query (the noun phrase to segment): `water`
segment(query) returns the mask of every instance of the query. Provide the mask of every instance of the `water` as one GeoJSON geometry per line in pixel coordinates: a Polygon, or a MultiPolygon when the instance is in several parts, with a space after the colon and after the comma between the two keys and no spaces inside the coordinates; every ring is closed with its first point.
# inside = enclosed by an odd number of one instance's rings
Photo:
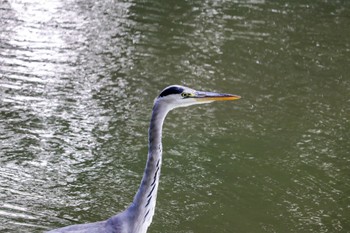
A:
{"type": "Polygon", "coordinates": [[[191,1],[80,1],[2,0],[0,4],[0,224],[0,232],[39,232],[67,225],[102,220],[125,208],[130,202],[139,184],[147,153],[147,129],[153,100],[160,90],[170,84],[183,84],[197,89],[240,94],[244,99],[230,103],[220,103],[177,110],[168,115],[164,130],[164,159],[156,213],[149,232],[185,233],[240,232],[350,232],[350,226],[350,132],[350,76],[350,5],[348,1],[191,1]]]}

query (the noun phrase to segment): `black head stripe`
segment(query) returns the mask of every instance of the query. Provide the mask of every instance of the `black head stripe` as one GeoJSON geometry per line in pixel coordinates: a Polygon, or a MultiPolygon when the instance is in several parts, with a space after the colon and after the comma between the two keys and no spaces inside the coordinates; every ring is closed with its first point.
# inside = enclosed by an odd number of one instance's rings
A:
{"type": "Polygon", "coordinates": [[[167,88],[165,90],[160,93],[159,97],[163,97],[171,94],[181,94],[184,90],[183,88],[175,86],[167,88]]]}

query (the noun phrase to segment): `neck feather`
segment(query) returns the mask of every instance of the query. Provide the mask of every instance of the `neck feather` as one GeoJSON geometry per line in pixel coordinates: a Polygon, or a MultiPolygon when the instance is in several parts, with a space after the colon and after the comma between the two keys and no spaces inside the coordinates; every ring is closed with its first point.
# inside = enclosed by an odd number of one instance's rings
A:
{"type": "Polygon", "coordinates": [[[146,232],[149,225],[151,224],[152,218],[154,214],[156,202],[160,173],[162,161],[162,128],[164,120],[169,110],[164,106],[156,102],[154,106],[150,123],[149,132],[148,131],[149,140],[148,157],[142,180],[138,191],[135,196],[132,204],[129,208],[134,218],[138,219],[135,226],[135,232],[146,232]]]}

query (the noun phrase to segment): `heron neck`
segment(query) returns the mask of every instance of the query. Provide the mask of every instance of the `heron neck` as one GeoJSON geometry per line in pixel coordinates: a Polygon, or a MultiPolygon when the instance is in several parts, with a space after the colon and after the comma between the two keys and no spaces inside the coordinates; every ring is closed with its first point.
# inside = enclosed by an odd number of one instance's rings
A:
{"type": "Polygon", "coordinates": [[[140,225],[135,227],[146,230],[140,230],[140,232],[146,232],[148,227],[151,223],[155,208],[161,167],[162,161],[162,128],[164,120],[169,110],[165,107],[160,104],[156,103],[154,104],[148,135],[149,135],[149,140],[148,157],[142,180],[138,191],[134,198],[132,206],[135,210],[132,216],[138,218],[140,225]]]}

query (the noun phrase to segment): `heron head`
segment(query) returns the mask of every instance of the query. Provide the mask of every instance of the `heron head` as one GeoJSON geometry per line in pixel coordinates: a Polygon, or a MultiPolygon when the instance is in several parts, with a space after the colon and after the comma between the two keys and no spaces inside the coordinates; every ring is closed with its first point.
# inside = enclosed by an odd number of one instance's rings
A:
{"type": "Polygon", "coordinates": [[[161,91],[160,95],[155,99],[155,103],[159,103],[166,104],[171,109],[179,107],[184,107],[197,104],[209,103],[215,101],[236,100],[242,98],[237,95],[216,93],[214,92],[197,91],[193,89],[186,87],[178,85],[173,85],[167,87],[161,91]]]}

